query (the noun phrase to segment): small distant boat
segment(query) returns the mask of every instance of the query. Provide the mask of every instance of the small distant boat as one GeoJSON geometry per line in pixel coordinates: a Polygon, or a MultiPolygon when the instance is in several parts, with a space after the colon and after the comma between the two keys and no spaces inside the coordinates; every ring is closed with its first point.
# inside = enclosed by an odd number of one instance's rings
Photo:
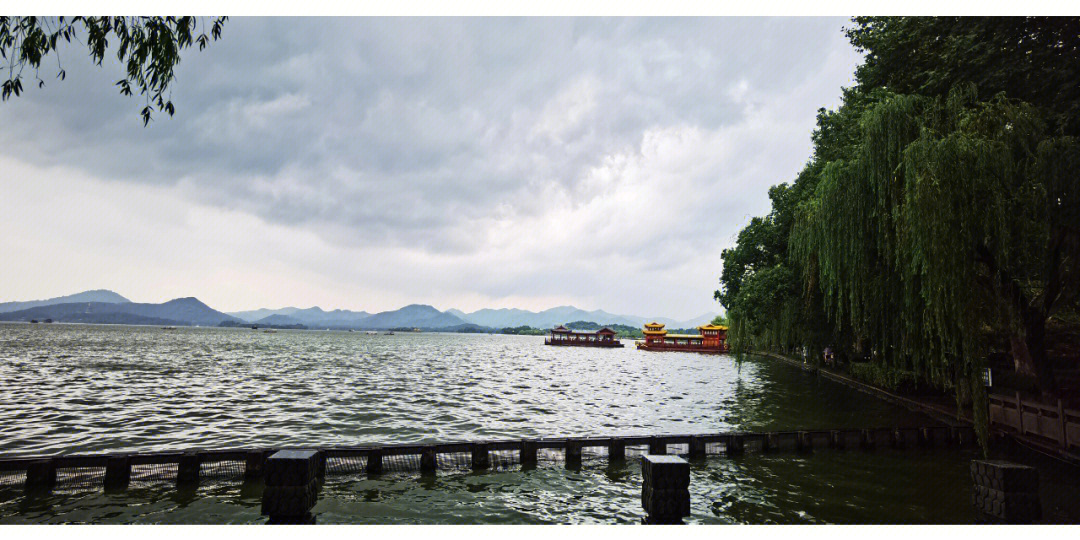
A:
{"type": "Polygon", "coordinates": [[[53,320],[50,318],[48,318],[43,322],[48,323],[53,323],[53,320]]]}
{"type": "Polygon", "coordinates": [[[39,321],[35,319],[31,319],[30,322],[30,323],[35,324],[39,322],[39,321]]]}
{"type": "Polygon", "coordinates": [[[368,335],[378,335],[378,332],[376,331],[366,331],[365,334],[368,335]]]}
{"type": "Polygon", "coordinates": [[[264,333],[276,333],[276,330],[272,329],[266,329],[265,328],[264,333]]]}
{"type": "Polygon", "coordinates": [[[392,331],[388,331],[383,335],[394,335],[394,332],[392,331]]]}
{"type": "Polygon", "coordinates": [[[251,325],[251,329],[253,330],[257,330],[258,329],[258,325],[251,325]]]}
{"type": "Polygon", "coordinates": [[[161,328],[163,330],[175,330],[178,328],[175,326],[166,326],[161,328]]]}

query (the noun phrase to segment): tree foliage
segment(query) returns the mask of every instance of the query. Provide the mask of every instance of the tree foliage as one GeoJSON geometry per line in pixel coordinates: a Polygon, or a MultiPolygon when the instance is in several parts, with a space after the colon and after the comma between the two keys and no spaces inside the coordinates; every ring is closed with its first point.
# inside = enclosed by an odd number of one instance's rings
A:
{"type": "Polygon", "coordinates": [[[958,393],[958,402],[973,401],[978,428],[985,434],[985,392],[977,377],[987,354],[1005,335],[1018,372],[1036,375],[1042,392],[1056,391],[1045,338],[1047,321],[1061,310],[1075,311],[1080,297],[1080,195],[1076,176],[1080,170],[1080,88],[1077,84],[1080,27],[1077,22],[1052,19],[858,18],[847,36],[867,57],[856,73],[857,86],[844,90],[842,107],[835,111],[820,110],[813,135],[814,155],[791,187],[782,183],[769,192],[774,205],[769,216],[754,219],[739,233],[737,246],[723,252],[722,289],[716,293],[732,319],[732,341],[738,347],[785,349],[805,345],[817,349],[827,343],[848,357],[870,360],[882,381],[912,376],[958,393]]]}
{"type": "Polygon", "coordinates": [[[60,46],[74,41],[85,46],[92,61],[100,66],[112,45],[118,60],[125,66],[125,77],[116,83],[121,94],[131,96],[137,91],[146,101],[140,112],[145,127],[151,119],[153,107],[170,115],[176,111],[167,91],[175,78],[175,70],[183,50],[196,44],[201,51],[213,40],[219,39],[227,17],[217,17],[207,22],[195,17],[32,17],[0,16],[0,55],[5,65],[0,65],[0,77],[4,78],[0,92],[0,98],[5,101],[24,92],[23,73],[28,67],[40,88],[46,84],[39,74],[44,60],[51,56],[56,60],[57,79],[63,80],[66,76],[60,57],[60,46]]]}

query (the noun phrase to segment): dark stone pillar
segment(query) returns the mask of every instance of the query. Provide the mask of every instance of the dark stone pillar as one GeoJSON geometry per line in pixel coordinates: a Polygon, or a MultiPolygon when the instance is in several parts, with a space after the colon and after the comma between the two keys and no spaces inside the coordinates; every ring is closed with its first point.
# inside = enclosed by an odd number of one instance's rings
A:
{"type": "Polygon", "coordinates": [[[42,459],[29,463],[26,470],[25,491],[29,493],[40,494],[51,492],[56,483],[56,470],[55,463],[50,459],[42,459]]]}
{"type": "Polygon", "coordinates": [[[537,463],[537,445],[536,441],[526,440],[521,441],[520,460],[523,468],[535,467],[537,463]]]}
{"type": "Polygon", "coordinates": [[[582,443],[579,441],[567,440],[565,444],[565,464],[566,468],[580,468],[582,459],[582,443]]]}
{"type": "Polygon", "coordinates": [[[776,450],[778,447],[774,434],[770,433],[766,433],[763,438],[762,447],[762,453],[768,453],[776,450]]]}
{"type": "Polygon", "coordinates": [[[131,468],[129,456],[111,456],[107,458],[104,482],[104,488],[105,492],[121,491],[125,490],[129,485],[131,468]]]}
{"type": "Polygon", "coordinates": [[[247,452],[245,459],[245,471],[244,475],[246,480],[257,480],[263,476],[267,453],[262,450],[247,452]]]}
{"type": "Polygon", "coordinates": [[[918,429],[918,442],[919,446],[926,448],[930,448],[934,446],[934,439],[932,433],[930,429],[926,427],[923,427],[918,429]]]}
{"type": "Polygon", "coordinates": [[[436,472],[437,468],[436,450],[434,446],[426,446],[422,448],[421,453],[420,469],[422,473],[426,473],[428,474],[436,472]]]}
{"type": "Polygon", "coordinates": [[[802,431],[796,432],[796,448],[798,452],[811,452],[813,448],[812,438],[808,432],[802,431]]]}
{"type": "Polygon", "coordinates": [[[745,443],[743,435],[739,434],[728,436],[728,439],[726,449],[726,455],[731,457],[740,456],[744,453],[745,447],[745,443]]]}
{"type": "Polygon", "coordinates": [[[622,439],[614,438],[609,442],[608,451],[609,462],[614,463],[620,463],[625,461],[625,441],[622,439]]]}
{"type": "Polygon", "coordinates": [[[835,449],[843,449],[844,447],[843,439],[840,432],[836,430],[830,431],[830,448],[835,449]]]}
{"type": "Polygon", "coordinates": [[[267,458],[265,464],[265,485],[262,502],[261,514],[269,516],[268,524],[315,524],[315,518],[310,511],[317,502],[319,460],[319,451],[313,450],[278,451],[267,458]]]}
{"type": "Polygon", "coordinates": [[[472,458],[472,468],[475,470],[481,470],[488,469],[490,465],[489,448],[488,444],[484,443],[474,443],[471,448],[472,458]]]}
{"type": "Polygon", "coordinates": [[[199,481],[201,460],[198,454],[194,452],[190,452],[182,454],[178,464],[177,479],[176,483],[178,487],[189,488],[197,487],[199,481]]]}
{"type": "Polygon", "coordinates": [[[371,450],[367,457],[366,468],[366,472],[369,476],[374,475],[381,474],[383,469],[382,450],[377,448],[371,450]]]}
{"type": "Polygon", "coordinates": [[[704,459],[706,456],[706,443],[702,438],[695,436],[690,438],[689,449],[689,459],[704,459]]]}
{"type": "Polygon", "coordinates": [[[642,460],[642,506],[648,516],[642,521],[647,524],[682,524],[682,518],[690,514],[690,499],[689,492],[690,468],[688,462],[676,456],[658,455],[643,455],[642,460]]]}
{"type": "Polygon", "coordinates": [[[667,445],[661,439],[656,437],[652,437],[649,441],[648,448],[648,453],[651,455],[665,455],[667,450],[667,445]]]}
{"type": "Polygon", "coordinates": [[[870,430],[863,429],[860,433],[860,447],[864,450],[874,450],[875,441],[874,437],[870,430]]]}
{"type": "Polygon", "coordinates": [[[318,479],[321,480],[325,479],[326,470],[327,464],[327,454],[325,450],[318,450],[316,459],[317,467],[316,474],[318,479]]]}
{"type": "Polygon", "coordinates": [[[1041,519],[1041,507],[1038,495],[1038,486],[1039,482],[1037,470],[1031,467],[1005,461],[993,460],[972,460],[970,469],[974,485],[972,501],[977,513],[977,522],[1020,524],[1033,524],[1041,519]]]}

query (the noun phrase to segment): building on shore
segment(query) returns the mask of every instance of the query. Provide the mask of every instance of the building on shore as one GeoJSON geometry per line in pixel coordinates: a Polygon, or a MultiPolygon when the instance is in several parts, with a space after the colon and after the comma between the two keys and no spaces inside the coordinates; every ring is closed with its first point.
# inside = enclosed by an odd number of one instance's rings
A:
{"type": "Polygon", "coordinates": [[[698,327],[699,334],[669,334],[664,328],[664,324],[653,322],[644,324],[644,340],[635,342],[639,350],[662,351],[678,351],[708,353],[724,353],[728,351],[726,340],[727,327],[709,324],[698,327]]]}
{"type": "Polygon", "coordinates": [[[545,341],[545,345],[620,348],[624,346],[619,340],[615,339],[616,333],[609,328],[605,327],[593,332],[576,332],[560,325],[550,331],[549,336],[545,341]]]}

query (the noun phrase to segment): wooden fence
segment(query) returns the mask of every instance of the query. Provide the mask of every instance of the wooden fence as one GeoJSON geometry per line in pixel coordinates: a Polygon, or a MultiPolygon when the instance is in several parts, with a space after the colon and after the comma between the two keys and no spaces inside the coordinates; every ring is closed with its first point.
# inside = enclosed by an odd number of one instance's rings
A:
{"type": "Polygon", "coordinates": [[[1012,396],[993,394],[988,395],[989,407],[989,420],[992,426],[1005,428],[1019,435],[1033,436],[1038,439],[1067,451],[1073,448],[1080,448],[1080,411],[1064,408],[1061,399],[1054,405],[1049,405],[1032,400],[1024,400],[1018,393],[1012,396]]]}

